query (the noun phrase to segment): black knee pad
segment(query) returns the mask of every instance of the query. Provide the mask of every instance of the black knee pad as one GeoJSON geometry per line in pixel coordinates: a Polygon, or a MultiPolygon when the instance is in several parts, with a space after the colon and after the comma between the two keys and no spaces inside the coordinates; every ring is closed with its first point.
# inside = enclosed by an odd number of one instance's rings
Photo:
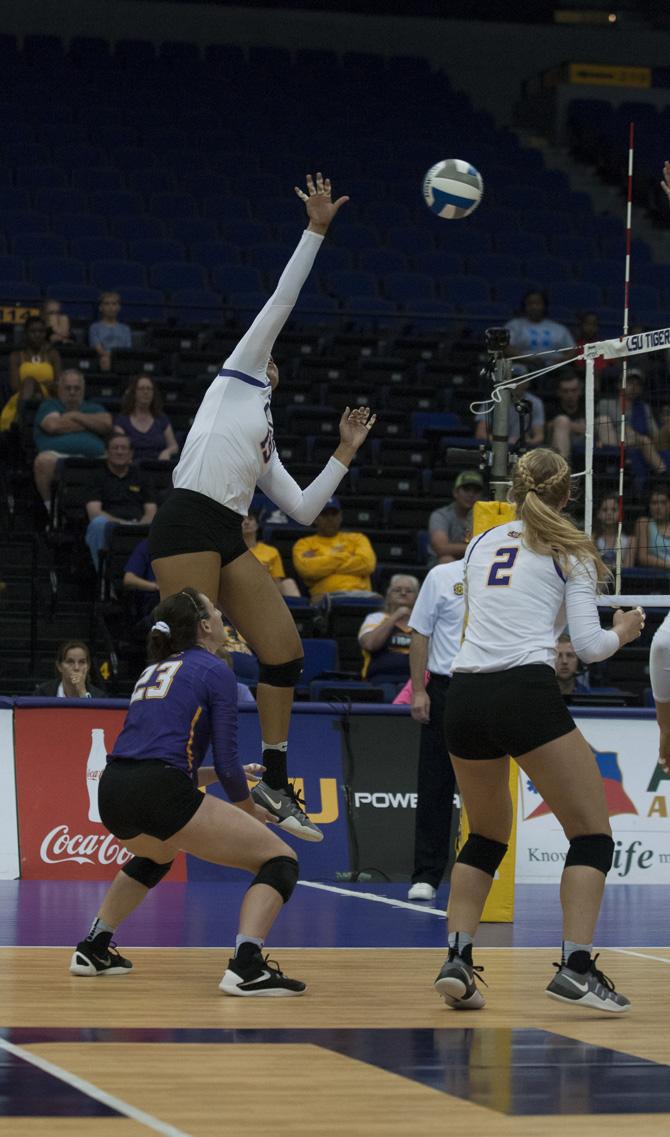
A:
{"type": "Polygon", "coordinates": [[[501,862],[508,848],[507,844],[492,840],[471,832],[457,857],[458,862],[469,865],[494,877],[501,862]]]}
{"type": "Polygon", "coordinates": [[[134,856],[128,863],[123,866],[123,872],[131,878],[148,888],[153,888],[166,876],[172,866],[173,861],[163,864],[159,864],[146,857],[134,856]]]}
{"type": "Polygon", "coordinates": [[[266,664],[259,661],[259,682],[281,688],[295,687],[302,673],[304,664],[304,657],[300,657],[277,665],[266,664]]]}
{"type": "Polygon", "coordinates": [[[595,868],[606,876],[612,865],[614,850],[614,842],[611,836],[603,834],[577,836],[571,840],[565,862],[565,868],[578,865],[595,868]]]}
{"type": "Polygon", "coordinates": [[[298,881],[299,869],[297,859],[285,856],[279,856],[270,859],[262,865],[256,876],[252,881],[250,887],[257,884],[265,884],[275,889],[281,896],[285,904],[290,898],[298,881]]]}

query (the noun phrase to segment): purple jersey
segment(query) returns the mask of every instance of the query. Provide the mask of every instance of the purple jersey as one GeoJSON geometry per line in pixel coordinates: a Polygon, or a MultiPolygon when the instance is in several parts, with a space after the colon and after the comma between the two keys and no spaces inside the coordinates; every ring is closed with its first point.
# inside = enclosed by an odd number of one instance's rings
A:
{"type": "Polygon", "coordinates": [[[235,675],[225,662],[201,648],[194,647],[144,669],[134,688],[124,724],[110,756],[138,759],[160,759],[183,770],[197,783],[197,773],[211,742],[214,765],[219,779],[231,801],[240,802],[249,796],[246,778],[238,757],[237,738],[237,685],[235,675]]]}

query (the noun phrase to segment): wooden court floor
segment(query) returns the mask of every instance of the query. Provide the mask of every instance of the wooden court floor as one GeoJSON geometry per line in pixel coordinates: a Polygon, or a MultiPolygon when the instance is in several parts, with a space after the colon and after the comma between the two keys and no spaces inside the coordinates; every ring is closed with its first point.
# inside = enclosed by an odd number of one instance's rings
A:
{"type": "Polygon", "coordinates": [[[67,973],[68,949],[7,947],[0,949],[0,1074],[5,1063],[0,1100],[0,1136],[143,1137],[152,1132],[177,1137],[282,1137],[295,1134],[325,1137],[440,1137],[464,1133],[476,1137],[523,1137],[564,1134],[586,1137],[666,1137],[670,1132],[670,1067],[668,1063],[670,948],[604,949],[599,963],[635,1004],[629,1016],[603,1015],[569,1008],[543,995],[557,950],[549,948],[483,948],[476,954],[489,986],[487,1008],[475,1013],[447,1010],[431,987],[445,954],[437,948],[313,948],[276,951],[285,972],[307,980],[309,993],[298,999],[246,1000],[223,997],[217,990],[228,952],[206,948],[134,948],[134,973],[120,978],[76,979],[67,973]],[[91,1107],[108,1109],[106,1116],[91,1116],[91,1107]],[[90,1091],[109,1095],[101,1104],[90,1091]]]}

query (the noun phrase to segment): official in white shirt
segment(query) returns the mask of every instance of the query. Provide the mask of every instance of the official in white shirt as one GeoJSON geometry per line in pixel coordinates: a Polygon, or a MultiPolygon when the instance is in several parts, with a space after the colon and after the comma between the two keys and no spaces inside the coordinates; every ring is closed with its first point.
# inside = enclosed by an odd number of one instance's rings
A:
{"type": "Polygon", "coordinates": [[[660,731],[659,750],[659,763],[666,772],[670,774],[670,612],[657,630],[652,641],[650,653],[650,678],[656,710],[656,716],[660,731]]]}
{"type": "Polygon", "coordinates": [[[412,717],[422,724],[421,729],[417,783],[414,865],[408,899],[433,901],[448,863],[451,850],[451,814],[455,788],[455,778],[444,732],[445,701],[454,659],[460,646],[464,618],[463,559],[435,566],[425,578],[409,619],[412,635],[410,647],[410,668],[412,687],[412,717]],[[425,682],[426,670],[430,674],[425,682]]]}
{"type": "Polygon", "coordinates": [[[508,755],[513,755],[559,820],[569,842],[561,885],[563,916],[563,950],[558,972],[547,987],[547,994],[568,1004],[621,1013],[631,1005],[596,966],[592,953],[594,932],[614,848],[602,780],[593,752],[575,725],[559,690],[555,672],[555,640],[568,622],[575,651],[587,663],[603,660],[640,635],[645,616],[641,609],[615,613],[613,630],[602,630],[596,600],[598,583],[610,577],[592,541],[562,514],[570,496],[570,470],[563,457],[552,451],[538,448],[523,455],[515,466],[509,498],[516,505],[517,519],[485,532],[470,543],[464,559],[467,618],[463,643],[455,659],[446,701],[445,730],[461,796],[469,818],[470,832],[452,873],[449,906],[449,955],[434,985],[451,1006],[478,1008],[485,1002],[475,983],[471,946],[492,881],[507,849],[512,821],[508,755]]]}
{"type": "Polygon", "coordinates": [[[175,489],[159,510],[150,530],[149,549],[162,600],[190,585],[220,607],[260,660],[257,700],[262,732],[264,779],[253,792],[258,802],[274,813],[279,826],[306,840],[322,841],[323,832],[308,819],[288,781],[286,752],[293,691],[302,670],[303,647],[290,612],[270,576],[246,546],[240,529],[257,486],[284,512],[300,523],[310,524],[334,492],[374,422],[368,408],[346,409],[339,423],[340,442],[322,472],[303,491],[281,464],[275,444],[270,398],[278,383],[278,369],[270,354],[275,340],[291,313],[330,224],[347,197],[332,201],[330,181],[319,174],[307,180],[307,192],[295,188],[306,207],[309,223],[274,292],[208,388],[190,430],[173,477],[175,489]]]}

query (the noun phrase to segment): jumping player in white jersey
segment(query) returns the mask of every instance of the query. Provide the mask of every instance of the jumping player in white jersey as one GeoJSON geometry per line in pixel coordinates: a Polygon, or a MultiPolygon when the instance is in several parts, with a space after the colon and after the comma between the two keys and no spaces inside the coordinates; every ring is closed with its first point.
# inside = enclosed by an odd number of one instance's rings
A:
{"type": "Polygon", "coordinates": [[[602,780],[593,752],[576,726],[559,691],[554,669],[556,639],[568,623],[576,653],[587,663],[603,660],[640,635],[645,619],[641,609],[615,612],[613,630],[601,629],[596,599],[598,585],[610,575],[589,538],[562,515],[570,495],[570,470],[562,456],[544,448],[525,453],[516,465],[509,497],[516,506],[518,519],[487,531],[472,541],[464,555],[467,623],[446,699],[445,732],[471,831],[454,866],[449,903],[449,955],[434,984],[450,1007],[478,1009],[485,1002],[475,983],[472,943],[492,881],[507,849],[512,821],[508,755],[513,755],[557,817],[569,842],[560,891],[563,914],[563,946],[560,966],[546,993],[567,1003],[612,1012],[625,1012],[631,1004],[596,967],[592,944],[606,877],[615,852],[602,780]]]}
{"type": "MultiPolygon", "coordinates": [[[[666,773],[670,774],[670,612],[655,633],[652,641],[650,653],[650,678],[656,709],[656,716],[660,731],[659,748],[659,763],[666,773]]],[[[668,177],[670,182],[670,166],[668,166],[668,177]]]]}
{"type": "Polygon", "coordinates": [[[340,442],[322,472],[303,491],[281,464],[275,444],[270,400],[280,378],[270,350],[291,313],[332,220],[348,197],[332,201],[330,180],[319,174],[307,177],[307,192],[294,188],[306,207],[309,223],[274,292],[208,388],[190,430],[173,477],[174,491],[158,511],[149,536],[150,556],[162,599],[190,585],[219,605],[256,654],[260,665],[257,699],[263,742],[264,779],[253,793],[257,801],[273,813],[282,829],[306,840],[321,841],[324,833],[308,819],[287,778],[287,742],[294,687],[302,671],[303,649],[291,613],[266,570],[247,549],[240,529],[257,486],[282,510],[299,523],[310,524],[334,492],[375,421],[368,407],[345,410],[339,423],[340,442]]]}

